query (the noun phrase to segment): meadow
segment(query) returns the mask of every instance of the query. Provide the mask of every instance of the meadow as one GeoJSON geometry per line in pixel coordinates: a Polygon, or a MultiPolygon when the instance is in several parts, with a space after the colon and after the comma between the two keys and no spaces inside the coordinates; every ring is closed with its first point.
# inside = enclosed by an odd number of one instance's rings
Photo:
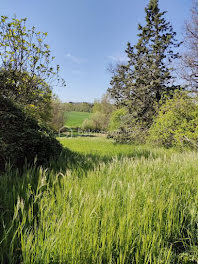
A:
{"type": "Polygon", "coordinates": [[[80,112],[72,111],[70,112],[65,112],[65,125],[68,127],[81,127],[81,124],[82,126],[84,120],[89,118],[90,117],[92,113],[86,112],[80,112]]]}
{"type": "Polygon", "coordinates": [[[122,145],[116,144],[111,140],[101,137],[79,138],[60,138],[61,142],[66,149],[58,160],[51,161],[51,166],[47,168],[24,168],[23,172],[11,170],[8,165],[7,172],[1,176],[0,195],[1,224],[0,243],[0,263],[47,263],[106,264],[127,264],[132,263],[145,264],[198,263],[198,153],[190,151],[181,152],[148,146],[122,145]]]}

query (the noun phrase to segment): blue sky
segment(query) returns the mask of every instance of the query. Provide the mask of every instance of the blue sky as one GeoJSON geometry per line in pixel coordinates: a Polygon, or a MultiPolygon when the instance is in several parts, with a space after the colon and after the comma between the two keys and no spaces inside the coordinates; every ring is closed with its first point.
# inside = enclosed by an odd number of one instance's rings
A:
{"type": "MultiPolygon", "coordinates": [[[[104,94],[109,86],[110,75],[107,70],[109,63],[115,63],[125,58],[124,50],[128,41],[134,44],[137,42],[137,23],[144,24],[144,20],[145,16],[144,9],[149,0],[49,0],[1,0],[1,15],[12,16],[15,14],[19,18],[27,17],[29,25],[35,26],[38,31],[48,32],[47,42],[56,58],[56,63],[60,65],[61,69],[61,74],[67,83],[67,87],[59,87],[54,88],[54,92],[59,96],[62,101],[86,101],[93,102],[94,99],[99,98],[104,94]]],[[[191,0],[160,0],[159,4],[162,11],[168,11],[166,17],[172,23],[174,30],[178,32],[178,38],[181,39],[184,25],[184,21],[188,18],[190,12],[191,0]]]]}

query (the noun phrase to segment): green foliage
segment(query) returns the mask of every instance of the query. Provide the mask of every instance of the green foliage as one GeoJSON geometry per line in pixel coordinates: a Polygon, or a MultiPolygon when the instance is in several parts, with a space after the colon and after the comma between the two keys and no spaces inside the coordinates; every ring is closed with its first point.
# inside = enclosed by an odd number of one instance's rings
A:
{"type": "Polygon", "coordinates": [[[96,100],[94,101],[93,110],[94,114],[96,112],[100,112],[107,115],[108,117],[111,114],[114,108],[114,106],[111,101],[110,95],[107,93],[102,96],[101,100],[96,100]]]}
{"type": "Polygon", "coordinates": [[[80,112],[72,111],[70,112],[65,112],[65,125],[68,127],[79,127],[79,129],[82,125],[85,119],[89,119],[91,117],[92,113],[86,112],[80,112]]]}
{"type": "Polygon", "coordinates": [[[120,108],[122,109],[118,109],[113,112],[112,112],[109,125],[109,131],[113,131],[118,130],[121,126],[123,119],[123,117],[125,117],[127,113],[127,112],[126,108],[120,108]]]}
{"type": "Polygon", "coordinates": [[[18,19],[15,17],[10,20],[6,16],[1,16],[0,27],[1,28],[0,35],[0,45],[2,65],[3,69],[16,71],[18,73],[22,73],[27,72],[31,76],[31,82],[36,75],[40,79],[44,80],[48,80],[52,78],[56,75],[59,70],[59,65],[55,69],[50,65],[54,58],[51,54],[49,45],[44,42],[47,35],[47,33],[40,32],[36,32],[34,27],[27,29],[26,24],[26,18],[22,19],[18,19]]]}
{"type": "Polygon", "coordinates": [[[193,5],[191,9],[191,15],[190,20],[186,23],[185,24],[185,33],[184,44],[186,49],[185,50],[182,57],[181,62],[182,67],[181,68],[182,72],[182,76],[186,82],[189,90],[198,94],[198,47],[198,33],[197,35],[198,29],[198,0],[193,0],[193,5]]]}
{"type": "Polygon", "coordinates": [[[184,94],[176,94],[173,99],[168,100],[161,108],[158,115],[150,129],[150,133],[149,140],[154,143],[160,145],[167,147],[174,147],[172,146],[180,147],[184,147],[186,146],[194,148],[198,148],[198,104],[195,98],[191,98],[184,94]]]}
{"type": "Polygon", "coordinates": [[[84,102],[76,102],[78,103],[72,102],[68,102],[70,103],[64,103],[66,113],[67,112],[87,112],[91,113],[92,111],[93,105],[92,103],[84,102]]]}
{"type": "Polygon", "coordinates": [[[111,95],[107,93],[102,96],[101,100],[95,100],[94,103],[93,107],[93,111],[95,114],[92,119],[96,119],[93,121],[95,129],[95,130],[99,129],[100,130],[107,130],[109,126],[109,122],[110,120],[111,114],[115,107],[112,102],[110,96],[111,95]],[[98,118],[98,122],[97,120],[98,118]]]}
{"type": "Polygon", "coordinates": [[[59,98],[54,96],[50,104],[51,110],[51,119],[49,123],[50,126],[56,131],[57,131],[62,127],[65,125],[65,106],[59,99],[59,98]]]}
{"type": "Polygon", "coordinates": [[[119,129],[115,131],[113,131],[109,133],[109,137],[113,138],[117,143],[140,144],[144,144],[146,143],[146,139],[148,135],[148,129],[145,128],[145,123],[141,124],[141,122],[137,122],[132,118],[131,114],[126,114],[126,115],[122,117],[122,121],[121,121],[119,129]]]}
{"type": "Polygon", "coordinates": [[[91,131],[95,130],[95,128],[93,120],[89,119],[85,119],[82,124],[81,127],[82,129],[86,131],[90,130],[91,131]]]}
{"type": "Polygon", "coordinates": [[[5,169],[5,164],[10,162],[11,166],[15,167],[20,168],[24,165],[25,161],[32,164],[37,156],[37,164],[48,164],[50,157],[54,158],[58,156],[62,149],[60,145],[53,136],[51,131],[43,125],[38,125],[37,121],[26,114],[20,107],[15,105],[10,101],[6,98],[0,97],[0,170],[5,169]]]}
{"type": "Polygon", "coordinates": [[[106,115],[103,113],[99,112],[95,112],[91,117],[91,119],[94,125],[94,130],[105,130],[106,126],[105,122],[106,120],[106,115]]]}
{"type": "Polygon", "coordinates": [[[110,117],[112,112],[114,108],[114,106],[111,101],[110,95],[108,93],[104,95],[103,95],[101,99],[102,100],[95,100],[92,108],[93,114],[87,119],[85,119],[82,125],[82,128],[85,130],[92,130],[90,131],[102,130],[104,131],[108,129],[110,117]]]}
{"type": "MultiPolygon", "coordinates": [[[[51,54],[50,47],[45,43],[45,39],[48,33],[36,32],[35,27],[28,29],[26,26],[26,19],[18,19],[15,17],[9,20],[6,16],[1,16],[0,25],[0,58],[1,62],[0,79],[0,95],[19,103],[24,106],[37,118],[48,122],[50,118],[50,104],[52,93],[50,85],[55,84],[54,81],[59,82],[60,78],[58,74],[59,70],[59,66],[57,66],[55,70],[52,64],[54,58],[51,54]]],[[[62,79],[62,83],[64,86],[64,82],[62,79]]]]}
{"type": "Polygon", "coordinates": [[[138,25],[139,34],[138,35],[139,39],[137,44],[132,47],[129,42],[126,51],[128,58],[126,65],[118,65],[116,69],[114,70],[112,79],[110,83],[112,87],[107,90],[109,91],[119,107],[126,107],[131,117],[132,122],[140,122],[144,127],[148,128],[152,123],[153,117],[156,113],[156,106],[159,107],[160,103],[164,101],[165,96],[172,97],[172,92],[178,87],[172,85],[173,79],[171,76],[171,69],[169,66],[173,59],[178,58],[178,53],[173,52],[175,47],[179,45],[175,39],[176,34],[169,22],[165,20],[164,16],[166,12],[160,12],[157,0],[151,0],[145,9],[146,15],[146,26],[138,25]]]}
{"type": "Polygon", "coordinates": [[[0,91],[0,95],[19,104],[23,106],[27,113],[38,120],[48,122],[51,117],[51,107],[52,91],[47,83],[40,79],[35,76],[32,81],[30,75],[26,72],[21,73],[11,70],[6,71],[4,70],[0,70],[0,85],[2,89],[0,91]],[[32,82],[32,84],[29,83],[32,82]]]}
{"type": "Polygon", "coordinates": [[[86,130],[89,129],[87,130],[98,131],[105,130],[106,128],[105,122],[106,120],[106,115],[100,112],[97,112],[93,113],[90,117],[90,119],[85,119],[82,125],[82,128],[86,130]]]}
{"type": "Polygon", "coordinates": [[[68,154],[55,161],[48,170],[31,168],[25,171],[23,175],[16,171],[14,178],[11,171],[1,176],[0,192],[1,210],[3,209],[0,219],[3,228],[1,233],[1,240],[0,262],[12,264],[17,263],[76,263],[80,264],[91,263],[112,263],[127,264],[164,263],[168,264],[175,263],[196,263],[198,257],[197,240],[198,194],[197,190],[198,180],[198,156],[196,152],[178,153],[172,150],[156,149],[146,146],[119,145],[102,138],[76,138],[72,139],[61,139],[62,144],[79,153],[71,153],[73,161],[66,171],[64,165],[68,162],[68,154]],[[57,172],[57,163],[63,164],[57,172]],[[92,165],[87,168],[87,163],[92,165]]]}

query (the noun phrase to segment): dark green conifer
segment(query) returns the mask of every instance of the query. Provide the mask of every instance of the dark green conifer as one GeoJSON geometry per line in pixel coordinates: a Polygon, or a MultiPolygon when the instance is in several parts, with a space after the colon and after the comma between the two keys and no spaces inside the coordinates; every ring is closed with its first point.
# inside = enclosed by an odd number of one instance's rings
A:
{"type": "Polygon", "coordinates": [[[109,91],[118,105],[127,107],[133,121],[140,123],[147,127],[149,127],[152,122],[153,116],[155,115],[157,106],[159,106],[165,96],[171,97],[172,91],[179,87],[173,85],[173,79],[171,75],[171,64],[172,60],[178,57],[178,53],[174,53],[174,48],[179,46],[175,38],[176,33],[174,32],[170,23],[164,18],[165,12],[160,12],[158,0],[151,0],[145,9],[146,15],[146,26],[138,25],[139,34],[138,35],[139,39],[137,44],[133,46],[129,43],[128,43],[126,51],[128,57],[128,61],[127,65],[119,65],[111,81],[109,91]]]}

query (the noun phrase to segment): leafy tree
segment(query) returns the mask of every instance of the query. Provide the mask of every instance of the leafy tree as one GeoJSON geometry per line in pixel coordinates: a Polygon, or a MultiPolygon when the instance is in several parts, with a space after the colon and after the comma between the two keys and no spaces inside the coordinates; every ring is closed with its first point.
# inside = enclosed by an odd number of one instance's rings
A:
{"type": "MultiPolygon", "coordinates": [[[[111,95],[107,93],[102,96],[101,100],[95,100],[93,107],[93,112],[97,114],[98,117],[102,119],[102,123],[101,128],[105,130],[109,129],[108,128],[111,115],[111,114],[115,107],[114,106],[111,100],[110,96],[111,95]],[[99,117],[99,112],[100,114],[101,117],[99,117]]],[[[94,115],[93,116],[94,118],[94,115]]]]}
{"type": "Polygon", "coordinates": [[[106,118],[105,114],[104,114],[100,112],[95,112],[97,113],[92,114],[90,118],[91,119],[85,119],[82,125],[82,129],[86,129],[85,130],[89,129],[93,131],[99,131],[104,130],[106,129],[106,125],[105,120],[106,122],[106,118]]]}
{"type": "Polygon", "coordinates": [[[0,25],[0,58],[1,62],[0,69],[0,167],[3,168],[9,160],[14,167],[22,167],[25,161],[32,163],[37,155],[37,164],[44,164],[48,162],[50,157],[57,157],[62,149],[60,144],[55,139],[51,130],[46,125],[49,121],[51,117],[51,105],[52,93],[51,86],[54,81],[59,79],[58,75],[59,65],[55,70],[52,66],[53,58],[48,45],[44,41],[47,33],[36,32],[34,26],[30,29],[26,29],[26,19],[20,19],[14,18],[10,20],[6,16],[1,16],[0,25]]]}
{"type": "Polygon", "coordinates": [[[79,112],[92,112],[93,103],[92,105],[92,103],[84,102],[71,102],[67,103],[64,103],[65,107],[65,111],[68,112],[74,111],[79,112]]]}
{"type": "Polygon", "coordinates": [[[173,85],[173,79],[171,75],[171,67],[167,66],[172,62],[172,60],[178,57],[178,53],[174,53],[174,48],[179,46],[175,38],[176,33],[174,32],[170,23],[165,20],[164,16],[166,12],[160,12],[158,4],[158,0],[150,0],[149,5],[145,8],[146,16],[146,26],[138,25],[139,34],[138,35],[139,39],[137,44],[133,46],[129,43],[128,43],[126,51],[128,58],[128,63],[125,65],[118,65],[111,81],[111,88],[108,89],[118,106],[122,107],[123,106],[127,107],[128,111],[131,116],[131,119],[144,127],[149,127],[152,123],[153,117],[156,113],[156,109],[163,102],[165,97],[170,97],[177,86],[173,85]]]}
{"type": "Polygon", "coordinates": [[[26,114],[23,108],[20,107],[8,99],[0,96],[0,170],[4,170],[6,163],[10,162],[11,166],[14,167],[21,168],[24,164],[25,160],[29,163],[33,163],[37,156],[37,165],[43,165],[48,164],[50,158],[57,158],[62,150],[60,143],[54,138],[52,131],[45,126],[39,125],[37,121],[33,118],[26,114]]]}
{"type": "Polygon", "coordinates": [[[92,108],[93,104],[85,102],[83,102],[79,104],[79,110],[77,111],[82,112],[92,112],[92,108]]]}
{"type": "Polygon", "coordinates": [[[47,110],[51,99],[52,94],[50,86],[55,81],[59,81],[60,79],[58,74],[59,70],[58,64],[55,69],[52,65],[54,58],[51,54],[50,47],[44,41],[48,33],[36,32],[34,26],[30,29],[26,29],[26,19],[18,19],[15,17],[10,20],[6,16],[1,16],[0,25],[0,58],[1,62],[0,75],[0,82],[1,88],[0,93],[4,98],[8,98],[25,106],[28,108],[35,109],[34,113],[41,113],[41,118],[45,117],[46,120],[49,115],[47,110]],[[44,107],[45,104],[48,107],[44,107]]]}
{"type": "Polygon", "coordinates": [[[106,118],[105,114],[104,114],[100,112],[98,112],[94,113],[91,117],[91,119],[94,125],[94,130],[105,130],[106,126],[105,122],[106,118]]]}
{"type": "Polygon", "coordinates": [[[175,146],[178,147],[182,147],[186,146],[198,148],[198,101],[194,98],[190,97],[183,93],[176,93],[173,98],[167,101],[160,109],[159,113],[151,127],[149,133],[149,141],[158,145],[167,147],[171,147],[175,146]]]}
{"type": "Polygon", "coordinates": [[[110,94],[107,93],[102,96],[101,100],[95,100],[94,103],[93,108],[93,112],[100,112],[104,114],[109,115],[111,114],[114,108],[114,104],[113,106],[111,99],[110,94]]]}
{"type": "Polygon", "coordinates": [[[185,31],[185,38],[184,43],[186,47],[186,52],[183,54],[182,59],[182,77],[186,80],[188,84],[188,88],[193,92],[194,92],[198,93],[198,0],[195,0],[191,12],[191,19],[187,24],[186,22],[185,31]]]}
{"type": "Polygon", "coordinates": [[[131,78],[128,77],[130,77],[129,72],[129,66],[121,64],[117,64],[114,68],[113,65],[109,70],[112,75],[112,79],[110,83],[111,87],[111,88],[108,89],[108,91],[115,102],[117,106],[121,108],[124,107],[128,108],[130,95],[131,78]]]}
{"type": "Polygon", "coordinates": [[[89,119],[85,119],[83,122],[82,127],[82,129],[86,131],[87,130],[91,130],[91,131],[95,130],[95,125],[93,121],[94,120],[89,119]]]}
{"type": "Polygon", "coordinates": [[[71,106],[74,105],[70,102],[71,103],[64,103],[66,113],[67,112],[73,111],[73,107],[71,106]]]}
{"type": "Polygon", "coordinates": [[[51,103],[51,113],[52,117],[50,122],[50,126],[55,130],[58,131],[60,128],[64,126],[66,120],[65,115],[65,104],[61,102],[59,98],[55,96],[54,96],[51,103]]]}
{"type": "Polygon", "coordinates": [[[120,128],[123,121],[123,116],[124,118],[127,114],[127,112],[126,108],[120,108],[122,109],[118,109],[112,112],[109,124],[109,131],[115,131],[119,129],[120,128]]]}

